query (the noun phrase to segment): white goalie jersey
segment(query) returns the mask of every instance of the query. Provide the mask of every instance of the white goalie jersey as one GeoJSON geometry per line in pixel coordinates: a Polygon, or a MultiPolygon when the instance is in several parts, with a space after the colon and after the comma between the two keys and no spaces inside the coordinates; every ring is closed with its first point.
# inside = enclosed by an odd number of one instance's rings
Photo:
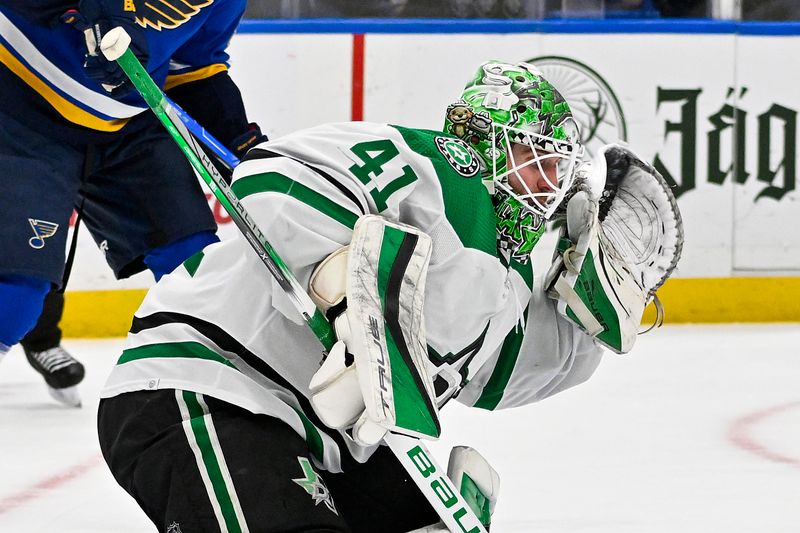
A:
{"type": "MultiPolygon", "coordinates": [[[[533,282],[532,265],[506,261],[498,252],[494,208],[470,150],[461,141],[438,132],[367,123],[341,123],[299,131],[256,147],[235,171],[233,189],[273,247],[306,288],[314,268],[331,253],[350,242],[353,227],[359,216],[371,213],[418,228],[432,238],[432,252],[427,277],[424,307],[430,368],[440,404],[451,398],[471,406],[493,409],[517,406],[542,399],[586,380],[596,368],[602,351],[594,341],[557,313],[554,303],[533,282]]],[[[342,432],[323,426],[310,405],[308,384],[321,363],[321,346],[245,239],[240,235],[205,248],[152,288],[134,318],[125,349],[102,391],[103,398],[137,390],[182,389],[209,395],[251,411],[281,419],[304,438],[321,468],[336,472],[367,459],[375,449],[359,447],[342,432]]]]}

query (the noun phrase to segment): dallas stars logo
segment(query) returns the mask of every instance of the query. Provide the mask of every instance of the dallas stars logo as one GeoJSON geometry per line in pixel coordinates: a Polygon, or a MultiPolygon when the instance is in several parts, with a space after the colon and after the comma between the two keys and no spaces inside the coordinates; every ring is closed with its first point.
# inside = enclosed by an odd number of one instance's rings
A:
{"type": "Polygon", "coordinates": [[[479,171],[479,162],[470,149],[463,141],[444,137],[436,137],[435,141],[437,148],[447,161],[461,176],[468,177],[474,176],[479,171]]]}
{"type": "Polygon", "coordinates": [[[180,526],[178,523],[173,521],[168,527],[166,531],[166,533],[182,533],[180,526]]]}
{"type": "Polygon", "coordinates": [[[338,515],[337,511],[329,491],[322,481],[321,477],[315,472],[310,462],[307,458],[298,456],[297,458],[305,476],[304,478],[291,479],[303,488],[312,498],[315,504],[324,503],[329,510],[338,515]]]}

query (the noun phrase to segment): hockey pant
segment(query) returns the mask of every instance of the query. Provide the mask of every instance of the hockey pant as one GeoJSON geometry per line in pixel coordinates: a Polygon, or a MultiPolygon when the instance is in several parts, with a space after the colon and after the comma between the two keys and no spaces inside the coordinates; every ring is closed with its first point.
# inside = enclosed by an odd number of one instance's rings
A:
{"type": "Polygon", "coordinates": [[[124,393],[101,401],[98,416],[99,435],[102,452],[116,480],[136,501],[160,531],[269,533],[276,532],[405,532],[437,522],[438,517],[387,447],[382,447],[365,463],[342,473],[333,474],[313,467],[308,445],[291,427],[276,418],[255,414],[233,405],[195,392],[165,390],[124,393]]]}

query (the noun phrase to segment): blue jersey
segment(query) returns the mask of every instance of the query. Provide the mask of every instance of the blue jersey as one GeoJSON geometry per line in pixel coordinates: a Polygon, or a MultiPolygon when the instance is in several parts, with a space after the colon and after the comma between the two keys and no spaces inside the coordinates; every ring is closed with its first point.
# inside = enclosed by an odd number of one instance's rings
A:
{"type": "MultiPolygon", "coordinates": [[[[0,90],[0,112],[13,106],[15,116],[25,116],[34,121],[56,122],[58,128],[91,132],[115,132],[124,127],[129,118],[145,110],[146,106],[135,90],[120,100],[111,99],[98,83],[86,76],[83,65],[86,48],[83,34],[72,27],[56,24],[44,24],[22,14],[2,2],[0,6],[0,90]]],[[[160,0],[157,10],[150,2],[135,0],[137,23],[144,28],[149,50],[148,70],[157,84],[166,87],[211,76],[228,68],[226,48],[245,9],[246,0],[160,0]]],[[[64,0],[38,0],[42,11],[59,9],[64,0]]]]}

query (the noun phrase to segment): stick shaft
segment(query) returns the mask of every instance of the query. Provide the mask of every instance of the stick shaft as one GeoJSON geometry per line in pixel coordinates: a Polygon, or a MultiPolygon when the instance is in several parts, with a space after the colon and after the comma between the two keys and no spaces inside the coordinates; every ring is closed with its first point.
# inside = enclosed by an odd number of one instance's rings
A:
{"type": "Polygon", "coordinates": [[[233,170],[239,163],[239,159],[222,144],[200,124],[177,104],[167,96],[164,95],[165,100],[170,108],[174,111],[176,115],[179,119],[193,135],[210,149],[222,162],[229,170],[233,170]]]}
{"type": "Polygon", "coordinates": [[[486,530],[447,473],[438,463],[421,440],[400,434],[389,433],[384,437],[384,441],[390,448],[414,482],[442,520],[444,524],[451,532],[462,533],[486,533],[486,530]]]}
{"type": "Polygon", "coordinates": [[[328,351],[335,341],[335,335],[330,325],[260,230],[244,207],[214,166],[199,144],[186,129],[178,114],[166,100],[161,90],[153,81],[129,48],[117,60],[120,65],[150,107],[182,150],[194,168],[229,215],[294,305],[303,318],[328,351]],[[174,121],[170,115],[177,117],[174,121]]]}

